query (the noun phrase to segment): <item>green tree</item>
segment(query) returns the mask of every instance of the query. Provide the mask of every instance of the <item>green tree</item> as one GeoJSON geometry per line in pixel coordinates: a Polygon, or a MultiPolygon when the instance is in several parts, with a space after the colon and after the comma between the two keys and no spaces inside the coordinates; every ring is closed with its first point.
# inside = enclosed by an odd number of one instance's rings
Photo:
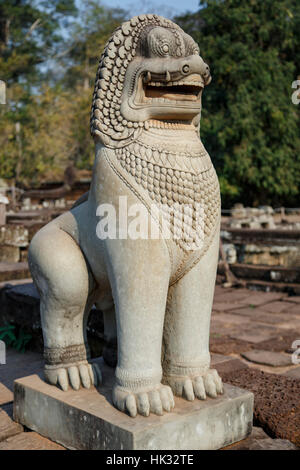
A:
{"type": "Polygon", "coordinates": [[[291,85],[300,73],[300,3],[295,0],[209,0],[200,2],[200,10],[195,14],[188,14],[177,18],[177,22],[198,42],[203,57],[211,68],[213,80],[204,93],[201,136],[214,161],[219,176],[223,201],[223,205],[229,205],[238,200],[248,204],[299,205],[300,169],[300,106],[295,106],[291,100],[292,90],[291,85]]]}
{"type": "Polygon", "coordinates": [[[8,84],[22,80],[23,85],[29,80],[27,84],[31,86],[34,79],[38,77],[39,70],[36,66],[44,62],[56,51],[56,48],[61,41],[61,37],[58,32],[61,21],[66,21],[67,16],[76,14],[77,10],[75,6],[74,0],[52,0],[35,2],[34,0],[0,0],[0,78],[8,84]]]}
{"type": "Polygon", "coordinates": [[[93,142],[89,133],[89,115],[97,64],[101,53],[107,40],[113,31],[126,18],[123,10],[104,7],[95,0],[85,0],[79,3],[79,15],[75,18],[76,11],[73,0],[51,0],[37,2],[33,0],[12,0],[9,4],[0,0],[0,79],[7,82],[7,106],[0,106],[0,176],[26,186],[38,185],[42,181],[48,179],[61,179],[66,165],[72,161],[78,168],[91,168],[94,156],[93,142]],[[67,24],[68,18],[72,18],[72,24],[67,24]],[[61,35],[61,26],[65,26],[61,35]]]}
{"type": "Polygon", "coordinates": [[[71,40],[67,46],[66,51],[58,60],[62,68],[65,72],[62,77],[61,84],[70,94],[70,99],[72,102],[72,113],[77,119],[71,119],[74,139],[74,145],[72,153],[72,159],[78,168],[87,168],[91,169],[94,158],[94,145],[89,133],[89,128],[90,110],[96,72],[100,56],[104,48],[107,41],[113,32],[126,18],[126,11],[118,8],[113,8],[105,7],[97,0],[83,0],[80,5],[79,20],[73,27],[70,32],[71,40]]]}
{"type": "Polygon", "coordinates": [[[26,149],[33,143],[25,140],[29,130],[35,128],[35,134],[40,130],[35,126],[36,120],[31,111],[37,107],[35,101],[37,96],[42,93],[42,83],[48,80],[46,70],[41,67],[58,51],[64,39],[58,34],[61,25],[66,22],[69,17],[75,15],[77,11],[73,0],[50,0],[37,2],[33,0],[0,0],[0,79],[7,84],[7,105],[0,105],[0,177],[8,178],[17,183],[28,181],[29,174],[38,175],[35,166],[36,161],[26,149]]]}

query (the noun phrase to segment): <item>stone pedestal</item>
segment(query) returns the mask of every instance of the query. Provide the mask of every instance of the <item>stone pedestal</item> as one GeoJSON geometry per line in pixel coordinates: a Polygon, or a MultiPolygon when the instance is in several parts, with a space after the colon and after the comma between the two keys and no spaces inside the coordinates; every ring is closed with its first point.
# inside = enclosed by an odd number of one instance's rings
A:
{"type": "Polygon", "coordinates": [[[69,448],[99,450],[188,450],[218,449],[243,439],[252,432],[253,393],[225,384],[225,394],[219,398],[190,402],[180,398],[175,398],[175,408],[171,413],[167,413],[162,416],[151,415],[147,418],[140,416],[131,418],[113,407],[111,400],[111,391],[113,380],[113,370],[99,361],[104,377],[104,384],[97,389],[93,387],[89,390],[81,389],[77,391],[71,390],[64,392],[56,387],[46,384],[39,375],[32,375],[15,381],[14,398],[14,416],[15,420],[42,435],[69,448]]]}

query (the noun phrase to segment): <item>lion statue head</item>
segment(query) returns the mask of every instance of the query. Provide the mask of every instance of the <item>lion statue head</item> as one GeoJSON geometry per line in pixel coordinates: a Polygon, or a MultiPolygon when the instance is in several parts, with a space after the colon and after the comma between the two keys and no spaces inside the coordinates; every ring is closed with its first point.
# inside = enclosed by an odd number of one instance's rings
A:
{"type": "Polygon", "coordinates": [[[91,113],[91,133],[95,140],[99,140],[106,146],[112,148],[122,148],[137,139],[143,128],[147,129],[147,120],[154,119],[166,120],[170,122],[185,121],[192,123],[197,127],[200,119],[202,93],[204,86],[210,82],[211,78],[209,68],[200,56],[198,44],[178,26],[171,21],[157,15],[148,14],[137,16],[122,24],[114,33],[107,43],[99,62],[95,83],[91,113]]]}

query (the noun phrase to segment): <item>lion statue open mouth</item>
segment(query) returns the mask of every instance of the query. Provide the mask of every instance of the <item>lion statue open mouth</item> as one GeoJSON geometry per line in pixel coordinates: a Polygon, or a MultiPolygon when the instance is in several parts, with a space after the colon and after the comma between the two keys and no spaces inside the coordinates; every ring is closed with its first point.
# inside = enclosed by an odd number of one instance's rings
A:
{"type": "Polygon", "coordinates": [[[112,401],[116,407],[132,416],[169,411],[174,407],[173,394],[190,400],[214,397],[223,392],[222,382],[216,371],[210,368],[209,329],[218,255],[220,215],[220,200],[218,180],[209,156],[200,139],[199,131],[202,91],[211,80],[209,68],[200,56],[197,44],[174,23],[156,15],[140,15],[122,24],[108,41],[100,60],[96,78],[91,115],[91,133],[95,141],[96,153],[90,192],[69,211],[46,225],[33,238],[29,252],[30,269],[41,296],[41,312],[45,350],[45,375],[48,382],[65,390],[70,386],[76,390],[101,382],[101,370],[90,359],[86,335],[87,318],[93,304],[103,311],[107,344],[103,352],[104,361],[116,367],[112,401]],[[145,209],[148,221],[157,225],[159,237],[127,237],[120,223],[125,199],[127,208],[141,206],[145,209]],[[111,207],[119,216],[113,237],[98,237],[99,207],[111,207]],[[167,220],[170,237],[163,231],[167,220]]]}

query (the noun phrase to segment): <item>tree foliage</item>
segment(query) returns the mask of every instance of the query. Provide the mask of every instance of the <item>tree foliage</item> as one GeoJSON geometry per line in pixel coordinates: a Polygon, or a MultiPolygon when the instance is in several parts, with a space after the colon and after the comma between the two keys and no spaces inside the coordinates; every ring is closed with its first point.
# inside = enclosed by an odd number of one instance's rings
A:
{"type": "Polygon", "coordinates": [[[220,180],[223,204],[227,205],[237,200],[250,204],[264,204],[287,205],[298,204],[300,176],[300,135],[299,131],[300,117],[299,108],[291,102],[292,83],[300,73],[299,67],[300,61],[300,3],[295,0],[209,0],[200,2],[200,9],[196,15],[188,14],[177,19],[178,23],[198,42],[202,55],[211,68],[213,80],[204,93],[201,136],[215,163],[220,180]]]}
{"type": "Polygon", "coordinates": [[[34,0],[14,0],[7,2],[0,0],[0,79],[7,83],[7,106],[0,105],[0,177],[10,179],[18,184],[30,186],[39,184],[44,180],[54,180],[62,177],[66,165],[72,162],[80,168],[90,168],[93,160],[93,143],[89,133],[89,118],[94,79],[100,53],[113,30],[124,20],[125,13],[121,10],[102,7],[97,0],[85,0],[80,3],[80,11],[76,9],[74,0],[51,0],[35,2],[34,0]]]}

